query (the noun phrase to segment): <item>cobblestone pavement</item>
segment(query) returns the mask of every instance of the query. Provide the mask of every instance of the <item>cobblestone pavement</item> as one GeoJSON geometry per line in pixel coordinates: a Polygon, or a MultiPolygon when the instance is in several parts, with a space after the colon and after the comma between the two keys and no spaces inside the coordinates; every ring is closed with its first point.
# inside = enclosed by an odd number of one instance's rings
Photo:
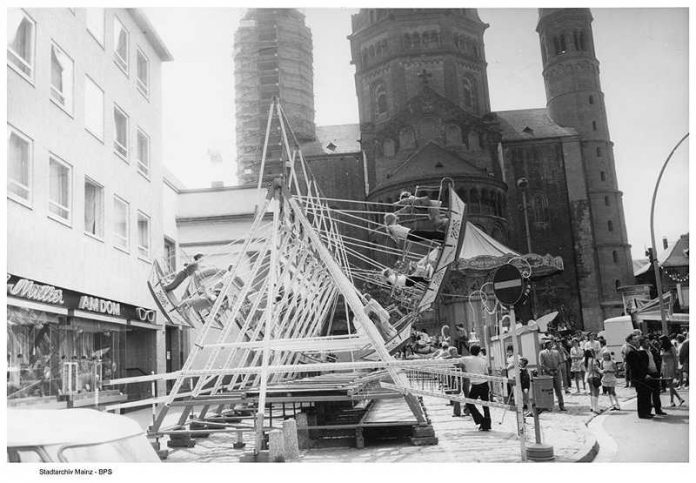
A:
{"type": "MultiPolygon", "coordinates": [[[[470,417],[452,417],[452,407],[444,399],[425,397],[424,403],[439,442],[436,446],[414,446],[408,443],[391,443],[376,445],[369,445],[362,449],[350,448],[321,448],[301,451],[299,462],[360,462],[520,462],[520,444],[516,434],[516,413],[491,407],[492,428],[490,432],[479,432],[470,417]]],[[[588,455],[596,440],[586,425],[595,416],[590,410],[588,393],[578,394],[565,394],[567,412],[552,411],[541,413],[542,441],[553,446],[557,462],[572,462],[588,455]]],[[[177,449],[172,452],[166,462],[237,462],[245,451],[232,448],[236,436],[228,434],[218,434],[198,439],[195,448],[177,449]]],[[[617,391],[619,399],[624,401],[635,396],[635,390],[625,387],[621,379],[617,391]]],[[[533,418],[527,417],[526,421],[527,441],[534,442],[533,418]]],[[[608,409],[609,403],[607,396],[600,396],[600,408],[608,409]]],[[[244,441],[251,442],[252,434],[247,432],[244,441]]]]}

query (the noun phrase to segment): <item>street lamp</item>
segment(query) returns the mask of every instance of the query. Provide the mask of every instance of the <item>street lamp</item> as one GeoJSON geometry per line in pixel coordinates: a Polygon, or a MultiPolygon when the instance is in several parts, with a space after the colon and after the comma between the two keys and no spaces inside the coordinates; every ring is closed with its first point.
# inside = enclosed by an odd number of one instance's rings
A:
{"type": "Polygon", "coordinates": [[[668,329],[662,297],[662,285],[661,274],[657,254],[654,230],[654,211],[657,192],[662,177],[668,163],[677,149],[681,144],[689,135],[687,132],[679,141],[672,150],[663,165],[661,169],[654,189],[651,206],[650,219],[650,224],[651,240],[653,256],[653,268],[655,276],[660,312],[661,320],[661,330],[664,335],[668,334],[668,329]]]}
{"type": "MultiPolygon", "coordinates": [[[[532,253],[531,236],[529,225],[526,193],[529,185],[529,181],[526,177],[517,178],[516,184],[522,195],[522,210],[524,215],[527,251],[530,255],[532,253]]],[[[535,319],[536,319],[537,297],[534,283],[530,281],[532,292],[532,312],[535,319]]]]}

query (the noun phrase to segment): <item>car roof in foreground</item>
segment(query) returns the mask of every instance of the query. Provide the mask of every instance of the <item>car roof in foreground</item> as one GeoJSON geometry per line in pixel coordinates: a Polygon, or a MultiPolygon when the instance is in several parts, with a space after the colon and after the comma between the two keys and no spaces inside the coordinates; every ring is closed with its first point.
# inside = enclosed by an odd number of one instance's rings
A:
{"type": "Polygon", "coordinates": [[[137,422],[127,417],[89,409],[67,409],[51,410],[29,409],[9,409],[7,413],[7,447],[32,446],[67,445],[98,444],[143,434],[143,430],[137,422]]]}

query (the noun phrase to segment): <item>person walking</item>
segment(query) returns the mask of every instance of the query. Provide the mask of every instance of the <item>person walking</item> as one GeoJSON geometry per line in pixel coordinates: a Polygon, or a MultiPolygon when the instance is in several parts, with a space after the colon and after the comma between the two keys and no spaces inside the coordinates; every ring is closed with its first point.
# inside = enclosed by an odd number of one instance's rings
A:
{"type": "MultiPolygon", "coordinates": [[[[463,362],[465,367],[465,371],[470,374],[469,378],[470,388],[468,397],[474,400],[479,398],[483,401],[489,401],[490,387],[489,389],[488,379],[474,376],[477,374],[484,375],[488,375],[488,365],[485,358],[480,357],[481,349],[479,345],[471,345],[469,350],[471,355],[463,358],[463,362]]],[[[477,407],[471,403],[467,403],[466,405],[475,423],[480,431],[489,431],[491,427],[490,409],[487,405],[483,405],[483,414],[482,416],[477,407]]]]}
{"type": "MultiPolygon", "coordinates": [[[[625,369],[625,388],[631,387],[631,381],[632,377],[631,372],[631,367],[628,363],[628,355],[632,350],[636,350],[634,346],[627,342],[625,342],[621,350],[622,357],[625,369]]],[[[630,336],[634,336],[631,333],[630,336]]],[[[626,339],[628,341],[628,335],[626,339]]]]}
{"type": "Polygon", "coordinates": [[[538,359],[541,372],[542,375],[550,375],[553,379],[553,384],[560,411],[565,411],[560,368],[559,367],[561,363],[560,356],[557,351],[553,347],[553,342],[551,339],[547,339],[544,345],[544,349],[540,351],[538,359]]]}
{"type": "Polygon", "coordinates": [[[679,407],[684,403],[684,399],[679,395],[674,386],[674,381],[678,376],[677,371],[678,359],[677,350],[672,344],[668,337],[663,335],[659,338],[661,347],[660,353],[662,362],[661,367],[661,378],[665,381],[670,398],[670,403],[671,407],[675,407],[674,396],[679,400],[679,407]]]}
{"type": "Polygon", "coordinates": [[[607,351],[602,354],[602,360],[600,364],[600,372],[602,375],[601,384],[609,398],[612,406],[612,410],[620,410],[619,402],[615,390],[617,382],[616,374],[617,370],[616,364],[613,360],[610,352],[607,351]]]}
{"type": "Polygon", "coordinates": [[[574,338],[572,341],[572,346],[570,351],[571,363],[571,374],[575,382],[576,388],[576,394],[580,394],[580,382],[582,382],[583,388],[583,392],[587,390],[585,379],[585,374],[583,362],[584,356],[584,351],[580,348],[578,339],[574,338]]]}
{"type": "Polygon", "coordinates": [[[647,351],[637,350],[640,342],[637,336],[633,332],[626,337],[626,343],[632,346],[632,350],[627,351],[626,356],[626,362],[630,371],[631,379],[631,384],[635,388],[637,397],[637,410],[638,418],[643,419],[651,419],[654,417],[651,413],[651,394],[652,390],[649,384],[651,377],[649,374],[649,368],[647,351]]]}

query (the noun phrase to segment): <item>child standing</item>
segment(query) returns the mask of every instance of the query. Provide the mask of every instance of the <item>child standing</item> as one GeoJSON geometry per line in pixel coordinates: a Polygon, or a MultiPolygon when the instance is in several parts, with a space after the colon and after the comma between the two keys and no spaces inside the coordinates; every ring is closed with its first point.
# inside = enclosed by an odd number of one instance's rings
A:
{"type": "Polygon", "coordinates": [[[620,409],[618,399],[616,395],[615,389],[617,382],[616,374],[617,370],[616,363],[611,358],[611,353],[607,351],[603,353],[603,358],[600,369],[602,376],[601,382],[606,394],[608,394],[613,411],[620,409]]]}
{"type": "Polygon", "coordinates": [[[602,376],[600,372],[598,361],[595,359],[593,350],[587,349],[585,352],[585,370],[588,384],[590,391],[590,401],[591,411],[597,414],[600,413],[598,400],[599,396],[599,389],[602,384],[601,380],[602,376]]]}

